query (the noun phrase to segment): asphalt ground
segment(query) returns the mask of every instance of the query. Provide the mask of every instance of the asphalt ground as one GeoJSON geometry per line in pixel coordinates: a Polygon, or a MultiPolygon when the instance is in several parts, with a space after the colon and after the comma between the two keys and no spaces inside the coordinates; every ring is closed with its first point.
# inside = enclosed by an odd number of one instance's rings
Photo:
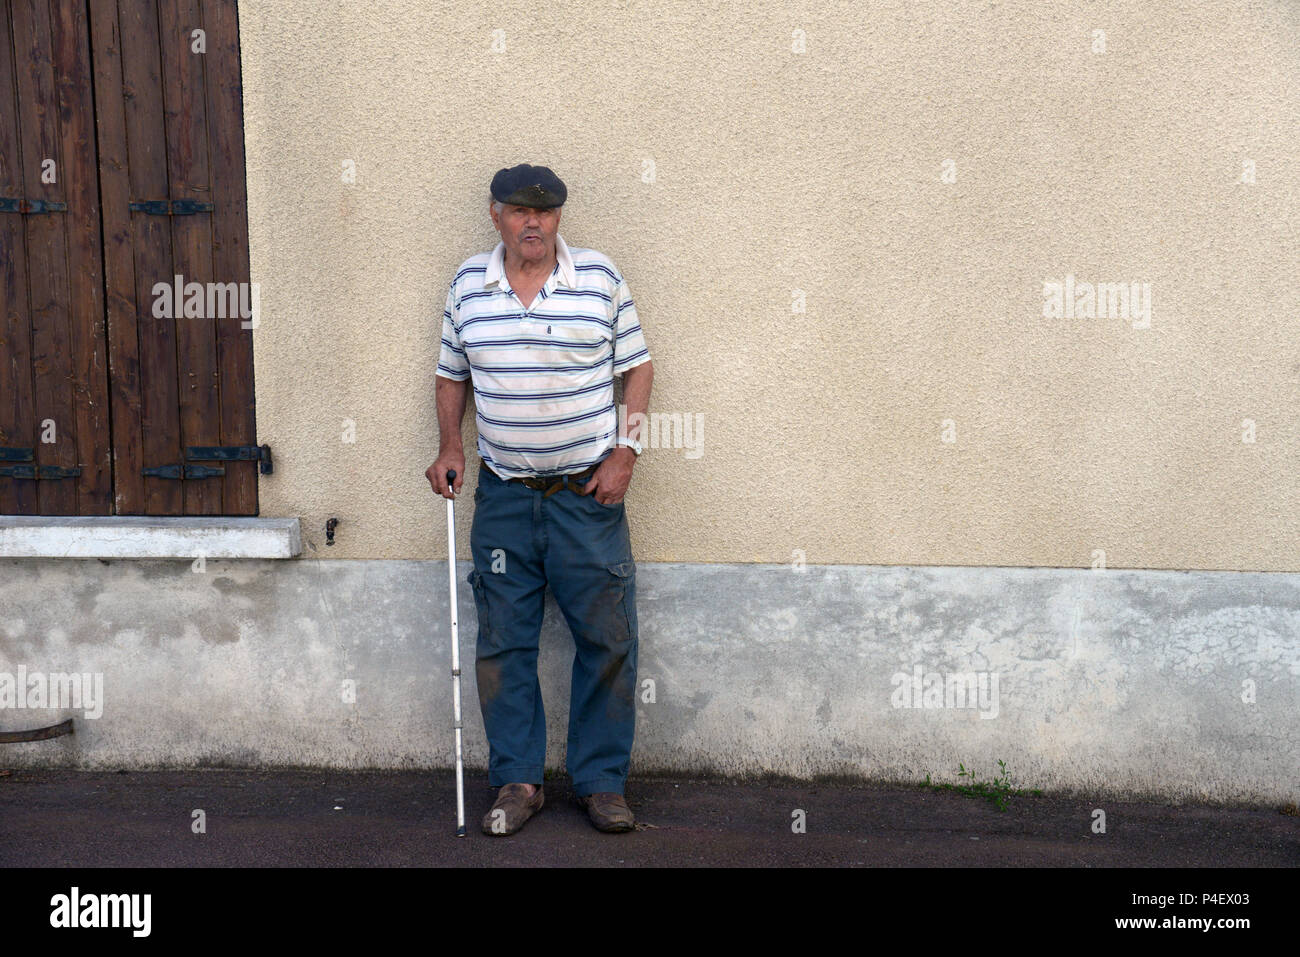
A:
{"type": "Polygon", "coordinates": [[[819,867],[1288,868],[1300,865],[1300,818],[1293,808],[1250,808],[1122,802],[1081,797],[1013,795],[1001,811],[988,799],[918,786],[740,782],[675,778],[632,778],[626,795],[639,823],[636,831],[612,836],[594,831],[564,779],[546,783],[546,806],[514,836],[483,835],[478,826],[495,796],[481,771],[466,774],[466,838],[455,837],[455,786],[452,772],[378,772],[203,770],[138,772],[0,771],[0,867],[484,867],[499,866],[664,867],[819,867]],[[1096,832],[1097,810],[1104,811],[1105,832],[1096,832]]]}

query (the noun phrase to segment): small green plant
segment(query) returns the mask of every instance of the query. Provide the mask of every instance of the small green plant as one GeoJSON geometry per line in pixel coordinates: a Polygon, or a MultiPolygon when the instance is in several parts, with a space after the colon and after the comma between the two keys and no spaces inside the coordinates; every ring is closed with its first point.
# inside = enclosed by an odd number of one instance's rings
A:
{"type": "Polygon", "coordinates": [[[959,764],[959,778],[965,778],[967,783],[961,784],[936,784],[931,781],[931,776],[927,773],[924,785],[934,790],[950,790],[970,797],[983,797],[995,804],[999,811],[1005,811],[1008,799],[1014,795],[1028,795],[1041,796],[1043,791],[1036,789],[1020,789],[1014,787],[1004,760],[998,760],[999,773],[992,781],[982,782],[977,779],[974,771],[966,769],[964,764],[959,764]]]}

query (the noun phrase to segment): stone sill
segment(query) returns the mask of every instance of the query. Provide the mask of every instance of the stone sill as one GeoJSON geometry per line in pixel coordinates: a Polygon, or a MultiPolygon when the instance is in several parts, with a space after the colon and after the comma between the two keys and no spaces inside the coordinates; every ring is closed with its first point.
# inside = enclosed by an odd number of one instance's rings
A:
{"type": "Polygon", "coordinates": [[[302,550],[299,518],[223,517],[85,516],[0,516],[0,558],[148,559],[157,558],[213,558],[284,559],[298,557],[302,550]]]}

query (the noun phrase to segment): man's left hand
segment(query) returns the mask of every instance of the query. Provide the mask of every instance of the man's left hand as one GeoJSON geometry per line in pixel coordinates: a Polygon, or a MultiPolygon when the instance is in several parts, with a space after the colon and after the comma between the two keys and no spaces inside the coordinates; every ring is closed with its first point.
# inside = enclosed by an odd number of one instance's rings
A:
{"type": "Polygon", "coordinates": [[[583,494],[593,494],[598,503],[605,505],[615,505],[622,502],[629,484],[637,456],[633,450],[626,446],[618,446],[601,463],[591,477],[583,486],[583,494]]]}

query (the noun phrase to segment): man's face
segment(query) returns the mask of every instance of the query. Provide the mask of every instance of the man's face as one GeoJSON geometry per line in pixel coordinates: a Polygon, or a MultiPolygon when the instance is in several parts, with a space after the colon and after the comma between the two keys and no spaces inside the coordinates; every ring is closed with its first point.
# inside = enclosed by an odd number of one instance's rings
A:
{"type": "Polygon", "coordinates": [[[506,246],[507,262],[547,262],[554,256],[561,208],[538,209],[529,207],[504,204],[499,213],[490,206],[490,212],[492,220],[506,246]]]}

